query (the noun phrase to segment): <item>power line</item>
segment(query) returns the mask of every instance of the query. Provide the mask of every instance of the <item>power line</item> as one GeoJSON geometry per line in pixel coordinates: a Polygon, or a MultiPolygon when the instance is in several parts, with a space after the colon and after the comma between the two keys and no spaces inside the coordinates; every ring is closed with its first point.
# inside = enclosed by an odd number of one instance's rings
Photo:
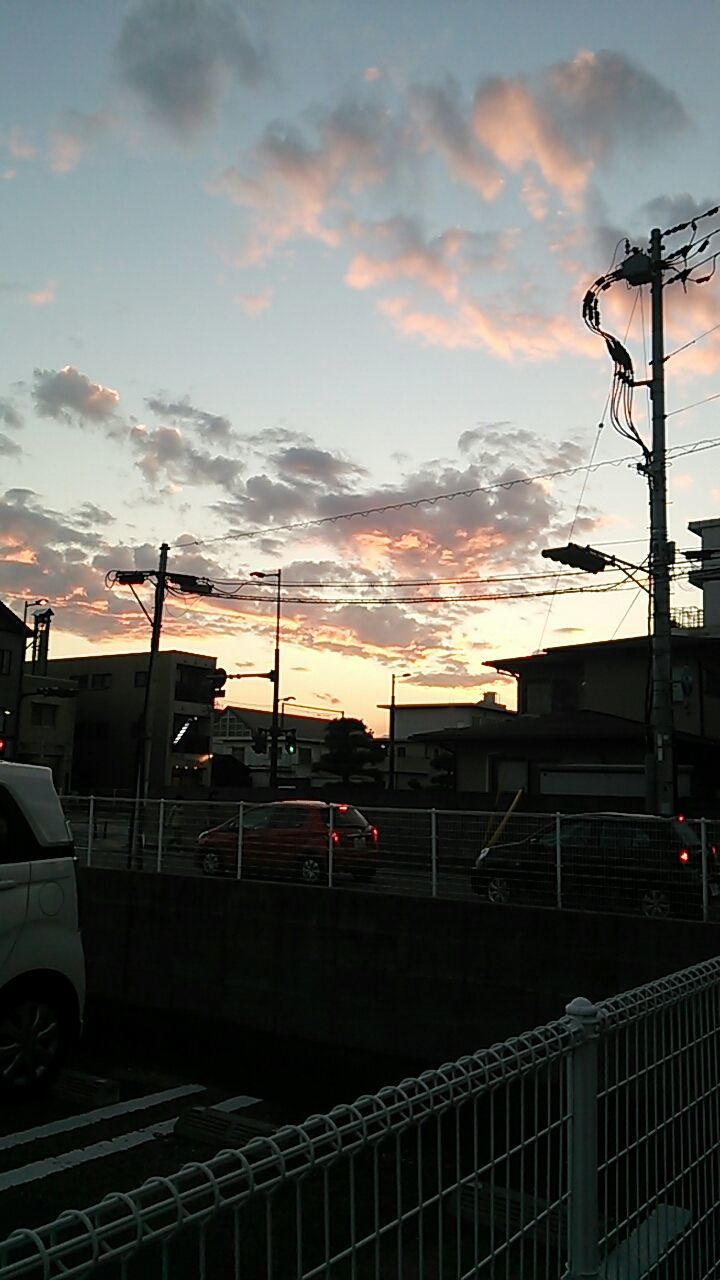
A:
{"type": "MultiPolygon", "coordinates": [[[[290,532],[351,519],[363,518],[404,509],[416,509],[422,506],[432,506],[439,502],[471,497],[500,490],[509,490],[520,485],[529,485],[539,481],[575,475],[585,471],[593,472],[606,467],[616,467],[624,464],[637,463],[637,456],[633,454],[589,464],[585,464],[492,483],[488,485],[479,486],[412,499],[408,499],[369,508],[340,513],[330,516],[315,517],[282,525],[270,525],[230,533],[207,539],[193,539],[172,544],[173,548],[183,550],[193,547],[213,545],[219,543],[248,539],[284,532],[290,532]]],[[[668,452],[668,456],[680,456],[719,447],[720,437],[702,440],[686,446],[678,446],[668,452]]]]}
{"type": "Polygon", "coordinates": [[[711,334],[720,329],[720,322],[695,337],[681,346],[675,349],[665,356],[665,363],[678,354],[682,352],[711,334]]]}
{"type": "Polygon", "coordinates": [[[674,416],[689,410],[720,398],[720,393],[715,393],[703,399],[670,412],[666,414],[666,417],[674,416]]]}
{"type": "MultiPolygon", "coordinates": [[[[385,588],[438,587],[442,586],[493,583],[509,583],[558,577],[556,571],[543,572],[518,573],[485,577],[461,577],[441,579],[437,578],[418,580],[358,580],[321,582],[323,581],[297,581],[283,580],[283,586],[292,588],[337,589],[351,588],[371,590],[385,588]]],[[[564,578],[573,578],[583,571],[578,570],[560,574],[564,578]]]]}

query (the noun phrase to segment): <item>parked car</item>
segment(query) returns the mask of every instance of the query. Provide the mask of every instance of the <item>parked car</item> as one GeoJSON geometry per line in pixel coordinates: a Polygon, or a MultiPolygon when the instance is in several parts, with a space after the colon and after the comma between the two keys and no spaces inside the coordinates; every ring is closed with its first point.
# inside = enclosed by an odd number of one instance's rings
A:
{"type": "Polygon", "coordinates": [[[50,768],[0,761],[0,1095],[7,1100],[49,1086],[81,1030],[85,990],[85,967],[79,921],[73,838],[53,784],[50,768]]]}
{"type": "Polygon", "coordinates": [[[239,840],[239,816],[202,833],[198,838],[200,867],[206,875],[237,875],[239,848],[243,874],[273,875],[298,877],[306,884],[322,883],[327,880],[330,842],[333,850],[333,871],[350,873],[357,880],[371,879],[376,871],[378,848],[378,831],[355,807],[344,804],[329,804],[323,801],[290,800],[245,808],[243,816],[242,841],[239,840]]]}
{"type": "MultiPolygon", "coordinates": [[[[525,839],[488,845],[480,852],[471,870],[471,885],[474,892],[495,903],[524,902],[554,905],[557,901],[558,879],[564,906],[635,910],[649,917],[686,916],[699,918],[702,906],[702,844],[698,832],[683,818],[638,818],[632,815],[595,814],[562,820],[560,831],[560,861],[558,878],[557,835],[555,821],[525,839]]],[[[716,848],[708,847],[708,896],[712,901],[720,896],[716,848]]]]}

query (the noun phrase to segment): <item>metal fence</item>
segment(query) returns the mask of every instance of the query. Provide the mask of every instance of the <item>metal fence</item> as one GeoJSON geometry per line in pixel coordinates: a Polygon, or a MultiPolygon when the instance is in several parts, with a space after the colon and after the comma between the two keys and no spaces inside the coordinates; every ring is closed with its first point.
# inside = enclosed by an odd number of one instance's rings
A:
{"type": "Polygon", "coordinates": [[[720,1274],[720,1088],[720,958],[596,1005],[581,998],[571,1002],[563,1019],[293,1126],[183,1168],[173,1176],[151,1178],[134,1191],[110,1195],[82,1212],[68,1211],[43,1229],[14,1232],[0,1247],[0,1274],[4,1279],[86,1277],[97,1272],[137,1280],[159,1277],[260,1280],[381,1280],[418,1278],[510,1280],[639,1280],[643,1277],[709,1279],[720,1274]]]}
{"type": "Polygon", "coordinates": [[[648,817],[632,814],[511,814],[399,808],[364,808],[344,805],[147,801],[137,813],[132,800],[66,796],[63,802],[74,831],[79,858],[89,865],[182,874],[269,879],[292,879],[309,884],[448,898],[478,897],[501,906],[509,903],[642,913],[648,916],[707,920],[720,912],[720,821],[648,817]]]}

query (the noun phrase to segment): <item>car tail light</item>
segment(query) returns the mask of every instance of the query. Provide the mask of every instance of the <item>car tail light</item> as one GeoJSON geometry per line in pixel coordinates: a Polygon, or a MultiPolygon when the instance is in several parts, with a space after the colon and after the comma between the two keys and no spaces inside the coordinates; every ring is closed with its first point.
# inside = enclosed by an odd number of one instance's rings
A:
{"type": "Polygon", "coordinates": [[[682,863],[688,863],[690,855],[687,849],[682,849],[679,854],[679,858],[682,863]]]}
{"type": "Polygon", "coordinates": [[[340,837],[337,831],[333,830],[332,833],[332,840],[333,844],[339,844],[340,840],[340,837]]]}
{"type": "Polygon", "coordinates": [[[717,849],[715,845],[710,845],[709,847],[711,855],[715,860],[717,857],[717,849]]]}
{"type": "Polygon", "coordinates": [[[339,804],[337,807],[339,812],[340,812],[344,813],[348,811],[349,806],[346,804],[339,804]]]}
{"type": "Polygon", "coordinates": [[[371,836],[373,843],[377,844],[379,836],[378,829],[373,825],[370,830],[371,836]]]}

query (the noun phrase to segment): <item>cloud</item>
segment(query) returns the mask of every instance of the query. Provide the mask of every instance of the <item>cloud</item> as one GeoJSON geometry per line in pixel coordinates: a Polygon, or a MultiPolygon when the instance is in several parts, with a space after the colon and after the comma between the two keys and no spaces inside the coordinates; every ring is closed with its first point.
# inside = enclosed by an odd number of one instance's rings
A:
{"type": "Polygon", "coordinates": [[[442,314],[418,307],[409,296],[393,296],[378,301],[378,309],[400,333],[429,345],[449,349],[483,349],[506,361],[518,356],[531,361],[555,358],[558,354],[572,351],[591,356],[596,354],[592,343],[576,321],[569,320],[563,313],[554,315],[535,310],[528,306],[511,311],[480,303],[470,298],[460,299],[454,309],[442,314]]]}
{"type": "Polygon", "coordinates": [[[119,393],[113,389],[94,382],[75,368],[68,365],[57,371],[36,369],[34,374],[33,398],[38,415],[74,425],[102,424],[111,427],[117,423],[117,411],[120,400],[119,393]]]}
{"type": "Polygon", "coordinates": [[[164,476],[172,486],[199,485],[216,485],[234,492],[236,481],[242,469],[241,463],[235,459],[196,448],[186,442],[181,432],[176,427],[162,427],[150,429],[139,423],[130,429],[129,442],[137,456],[136,464],[146,480],[154,485],[164,476]]]}
{"type": "Polygon", "coordinates": [[[332,247],[341,243],[349,202],[358,199],[364,190],[382,185],[397,173],[402,151],[400,129],[385,110],[373,103],[345,102],[333,109],[316,112],[314,141],[310,142],[294,127],[275,123],[267,129],[258,145],[236,166],[227,169],[209,188],[253,212],[253,227],[240,259],[241,263],[258,263],[286,243],[304,236],[332,247]]]}
{"type": "Polygon", "coordinates": [[[34,144],[29,141],[21,130],[17,128],[12,128],[5,132],[0,132],[0,146],[4,147],[13,159],[27,161],[34,159],[37,154],[37,149],[34,144]]]}
{"type": "Polygon", "coordinates": [[[330,484],[345,487],[349,478],[367,474],[365,468],[344,458],[332,455],[328,451],[306,446],[292,446],[273,455],[272,460],[282,478],[305,478],[325,485],[330,484]]]}
{"type": "Polygon", "coordinates": [[[29,305],[36,307],[43,307],[51,305],[56,301],[56,281],[49,281],[45,288],[41,290],[33,292],[29,292],[26,296],[26,300],[29,305]]]}
{"type": "MultiPolygon", "coordinates": [[[[472,128],[475,139],[500,167],[515,173],[536,170],[548,186],[558,191],[570,207],[578,207],[594,168],[617,150],[653,146],[688,128],[688,118],[676,94],[649,73],[618,52],[581,50],[572,60],[555,64],[533,82],[522,76],[512,79],[493,77],[479,84],[473,101],[472,128]]],[[[536,215],[540,210],[541,192],[534,183],[525,192],[536,215]]]]}
{"type": "Polygon", "coordinates": [[[141,0],[125,19],[115,51],[116,64],[121,80],[137,97],[145,111],[180,140],[192,138],[212,123],[228,85],[252,86],[259,81],[264,71],[264,63],[250,36],[242,16],[235,5],[217,0],[141,0]]]}
{"type": "Polygon", "coordinates": [[[253,293],[240,293],[235,296],[234,301],[238,302],[248,315],[256,315],[266,310],[270,305],[272,300],[273,292],[269,287],[261,291],[253,293]]]}
{"type": "Polygon", "coordinates": [[[22,416],[10,401],[4,398],[0,397],[0,421],[6,426],[16,430],[21,428],[24,424],[24,420],[22,416]]]}
{"type": "Polygon", "coordinates": [[[82,159],[96,147],[114,128],[115,122],[112,116],[101,110],[91,113],[85,113],[71,109],[65,112],[51,132],[49,144],[50,168],[56,174],[66,174],[75,169],[82,159]]]}
{"type": "Polygon", "coordinates": [[[517,236],[513,230],[479,233],[454,226],[431,238],[426,238],[418,221],[404,217],[396,217],[383,222],[358,224],[355,234],[373,247],[355,254],[344,278],[351,287],[362,290],[402,280],[408,280],[436,293],[449,303],[457,301],[462,289],[468,289],[473,272],[489,273],[502,270],[507,264],[509,251],[515,246],[517,236]]]}
{"type": "Polygon", "coordinates": [[[4,433],[0,433],[0,455],[7,457],[12,457],[17,458],[23,455],[23,451],[19,445],[4,433]]]}
{"type": "Polygon", "coordinates": [[[212,413],[192,405],[187,397],[172,401],[165,400],[158,396],[146,398],[145,403],[156,416],[167,418],[173,422],[197,427],[202,437],[210,441],[229,442],[234,435],[230,419],[225,416],[212,413]]]}
{"type": "Polygon", "coordinates": [[[433,147],[443,155],[453,176],[459,181],[475,190],[484,200],[490,201],[499,195],[504,185],[504,178],[499,168],[478,145],[469,121],[467,108],[461,103],[459,89],[454,81],[448,80],[445,84],[416,86],[410,90],[410,102],[421,137],[421,146],[427,148],[433,147]]]}

